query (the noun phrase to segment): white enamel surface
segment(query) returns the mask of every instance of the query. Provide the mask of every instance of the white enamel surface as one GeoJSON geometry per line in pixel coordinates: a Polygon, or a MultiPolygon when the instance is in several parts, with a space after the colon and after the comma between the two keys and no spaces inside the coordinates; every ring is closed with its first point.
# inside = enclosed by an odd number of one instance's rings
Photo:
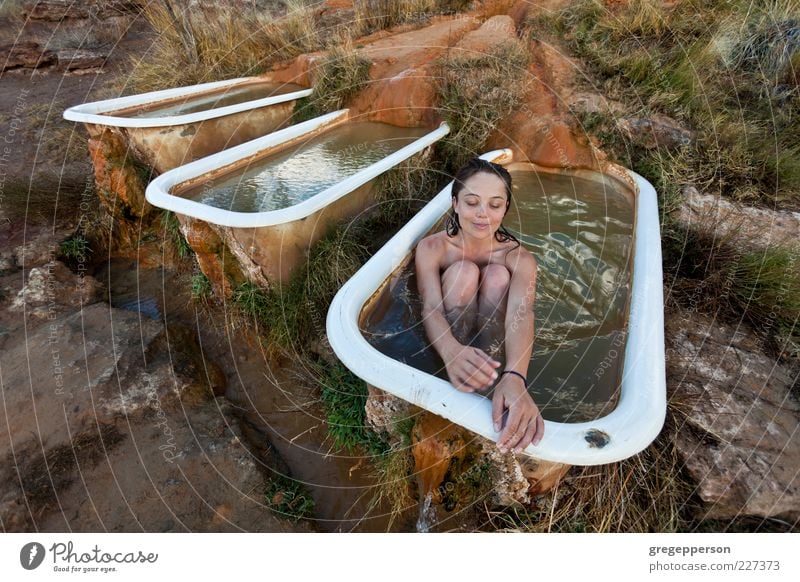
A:
{"type": "Polygon", "coordinates": [[[436,129],[395,152],[342,181],[299,203],[283,209],[263,212],[237,212],[219,208],[177,196],[170,193],[176,185],[224,167],[262,151],[290,141],[347,117],[348,110],[340,110],[281,130],[166,172],[150,183],[146,190],[146,199],[155,206],[218,225],[243,228],[271,226],[305,218],[366,183],[434,143],[449,132],[449,127],[443,123],[436,129]]]}
{"type": "Polygon", "coordinates": [[[153,105],[160,101],[190,96],[252,82],[254,78],[240,78],[231,80],[214,82],[185,87],[169,89],[77,105],[66,110],[62,116],[67,120],[92,124],[131,128],[162,127],[188,124],[221,117],[253,109],[299,99],[312,94],[312,89],[308,89],[207,110],[180,115],[146,118],[114,116],[107,113],[138,106],[153,105]]]}
{"type": "MultiPolygon", "coordinates": [[[[545,436],[537,446],[530,445],[523,453],[538,459],[575,465],[596,465],[619,461],[640,452],[654,440],[662,428],[666,412],[661,245],[656,193],[652,185],[637,174],[630,172],[638,187],[635,229],[635,248],[627,339],[620,400],[614,411],[605,417],[589,422],[571,424],[545,421],[545,436]],[[595,430],[606,434],[608,443],[601,447],[590,444],[595,430]]],[[[330,344],[342,362],[366,382],[443,417],[493,441],[500,435],[491,426],[491,401],[479,395],[459,392],[450,383],[388,357],[371,346],[360,332],[358,325],[359,314],[367,301],[449,208],[451,203],[451,184],[446,187],[388,242],[343,286],[334,299],[327,315],[327,331],[330,344]]],[[[480,157],[498,162],[510,162],[510,150],[496,150],[480,157]]]]}

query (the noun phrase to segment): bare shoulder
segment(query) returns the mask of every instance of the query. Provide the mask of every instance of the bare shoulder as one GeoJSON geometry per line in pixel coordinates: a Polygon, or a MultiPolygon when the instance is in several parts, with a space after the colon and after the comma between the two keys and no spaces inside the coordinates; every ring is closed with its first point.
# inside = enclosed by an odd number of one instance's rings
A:
{"type": "Polygon", "coordinates": [[[446,233],[442,232],[437,232],[422,239],[418,244],[416,250],[416,257],[435,258],[441,257],[445,250],[445,241],[443,241],[442,236],[446,233]]]}
{"type": "Polygon", "coordinates": [[[519,272],[534,277],[538,269],[538,263],[534,255],[522,246],[518,246],[507,253],[505,260],[506,266],[512,274],[519,272]]]}

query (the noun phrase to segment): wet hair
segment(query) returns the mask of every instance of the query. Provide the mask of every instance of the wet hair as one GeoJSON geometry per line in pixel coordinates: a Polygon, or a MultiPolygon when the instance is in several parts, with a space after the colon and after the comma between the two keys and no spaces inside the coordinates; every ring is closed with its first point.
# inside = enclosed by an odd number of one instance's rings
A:
{"type": "MultiPolygon", "coordinates": [[[[509,172],[501,165],[476,157],[471,160],[456,172],[452,189],[452,199],[457,200],[458,195],[463,189],[467,180],[478,173],[490,173],[501,179],[504,185],[507,198],[505,212],[507,213],[511,203],[512,189],[512,178],[509,172]]],[[[451,208],[446,223],[446,231],[449,238],[454,236],[461,230],[458,214],[451,208]]],[[[494,233],[495,239],[499,242],[513,241],[520,247],[520,241],[502,225],[494,233]]]]}

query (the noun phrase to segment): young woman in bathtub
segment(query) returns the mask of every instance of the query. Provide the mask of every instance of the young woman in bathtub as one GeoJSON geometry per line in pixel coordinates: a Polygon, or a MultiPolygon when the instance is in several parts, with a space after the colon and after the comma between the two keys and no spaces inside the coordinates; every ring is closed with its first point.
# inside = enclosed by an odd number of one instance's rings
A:
{"type": "Polygon", "coordinates": [[[466,392],[485,391],[495,384],[492,402],[492,417],[495,430],[501,433],[497,442],[501,451],[520,451],[531,443],[538,444],[544,434],[544,423],[538,408],[527,391],[526,375],[532,351],[534,332],[533,307],[536,286],[537,262],[501,224],[511,202],[511,176],[503,167],[476,157],[456,173],[452,190],[452,212],[445,231],[426,237],[417,245],[415,261],[419,290],[422,298],[424,326],[429,340],[444,362],[450,380],[457,389],[466,392]],[[504,339],[506,368],[486,352],[496,351],[504,339]],[[495,349],[490,348],[493,335],[495,339],[495,349]]]}

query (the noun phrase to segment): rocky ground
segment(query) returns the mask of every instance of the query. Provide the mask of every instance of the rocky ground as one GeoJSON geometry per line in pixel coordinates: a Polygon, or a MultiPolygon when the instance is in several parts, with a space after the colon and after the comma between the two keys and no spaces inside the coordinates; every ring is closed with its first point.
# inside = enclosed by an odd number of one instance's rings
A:
{"type": "MultiPolygon", "coordinates": [[[[39,2],[20,33],[18,14],[3,12],[0,24],[3,66],[0,83],[0,137],[8,147],[0,150],[0,367],[4,410],[0,420],[0,524],[4,531],[281,531],[385,529],[387,519],[378,511],[364,520],[373,479],[360,458],[333,454],[315,387],[293,362],[268,362],[253,326],[234,318],[225,306],[191,302],[192,264],[179,258],[169,240],[157,233],[123,255],[87,257],[81,264],[62,256],[58,245],[73,235],[84,215],[94,213],[98,206],[82,128],[59,121],[65,106],[106,96],[131,56],[146,49],[150,33],[125,2],[85,3],[106,8],[83,13],[71,2],[39,2]],[[263,498],[268,483],[280,474],[310,484],[318,521],[297,523],[276,518],[263,498]],[[89,53],[77,50],[75,37],[94,36],[89,53]]],[[[766,517],[790,528],[800,519],[798,368],[776,357],[751,329],[681,307],[667,315],[668,396],[679,420],[674,443],[706,518],[766,517]]],[[[510,140],[532,160],[557,164],[564,158],[592,161],[598,155],[589,136],[570,137],[571,111],[615,108],[583,81],[580,67],[556,44],[533,39],[528,91],[524,106],[502,124],[489,146],[510,140]]],[[[360,53],[374,61],[373,75],[382,78],[353,105],[366,109],[378,103],[393,115],[424,111],[434,92],[424,80],[434,59],[453,46],[476,52],[503,38],[513,39],[527,12],[554,8],[560,1],[540,3],[518,2],[511,17],[501,17],[485,28],[460,20],[458,38],[442,23],[401,36],[381,32],[360,53]]],[[[797,215],[740,208],[690,191],[681,215],[686,223],[702,223],[710,212],[717,224],[739,224],[759,245],[796,239],[797,215]]],[[[621,129],[648,132],[654,148],[693,137],[671,120],[620,116],[621,129]]],[[[527,483],[511,484],[528,500],[527,483]]],[[[307,69],[309,59],[299,58],[293,66],[307,69]]]]}

